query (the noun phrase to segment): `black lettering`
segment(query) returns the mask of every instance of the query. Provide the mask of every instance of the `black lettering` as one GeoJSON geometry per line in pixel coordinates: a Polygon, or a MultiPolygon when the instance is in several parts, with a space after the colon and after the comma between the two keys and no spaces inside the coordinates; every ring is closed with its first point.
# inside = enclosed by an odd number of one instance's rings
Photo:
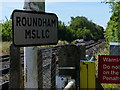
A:
{"type": "Polygon", "coordinates": [[[49,30],[47,29],[45,33],[46,38],[49,38],[49,30]]]}
{"type": "Polygon", "coordinates": [[[46,30],[42,30],[42,38],[49,38],[49,30],[48,29],[46,30]]]}
{"type": "Polygon", "coordinates": [[[40,37],[37,29],[36,32],[37,38],[41,38],[40,37]]]}
{"type": "Polygon", "coordinates": [[[16,17],[16,26],[21,26],[21,18],[20,17],[16,17]]]}
{"type": "Polygon", "coordinates": [[[32,24],[32,18],[27,18],[28,27],[29,26],[33,25],[32,24]]]}
{"type": "Polygon", "coordinates": [[[47,26],[48,26],[52,25],[50,23],[50,19],[48,19],[47,26]]]}
{"type": "Polygon", "coordinates": [[[34,30],[32,30],[32,38],[34,39],[36,35],[36,31],[34,30]]]}
{"type": "Polygon", "coordinates": [[[44,30],[42,30],[42,38],[45,38],[44,30]]]}
{"type": "Polygon", "coordinates": [[[38,18],[38,26],[42,26],[42,22],[41,18],[38,18]]]}
{"type": "Polygon", "coordinates": [[[31,30],[25,30],[25,39],[30,38],[31,38],[31,30]]]}
{"type": "Polygon", "coordinates": [[[25,26],[26,26],[26,18],[24,16],[22,19],[22,25],[25,26]]]}
{"type": "Polygon", "coordinates": [[[54,27],[56,27],[56,20],[54,19],[51,20],[51,25],[54,27]]]}
{"type": "Polygon", "coordinates": [[[47,23],[46,19],[43,19],[43,26],[46,26],[46,22],[47,23]]]}
{"type": "Polygon", "coordinates": [[[37,26],[37,18],[33,18],[33,26],[37,26]]]}
{"type": "Polygon", "coordinates": [[[21,17],[23,18],[19,17],[16,17],[16,26],[27,26],[25,25],[29,26],[33,26],[33,27],[37,26],[41,27],[41,26],[45,27],[44,26],[52,27],[56,27],[57,25],[56,19],[51,19],[41,18],[43,19],[39,18],[27,17],[21,17]]]}

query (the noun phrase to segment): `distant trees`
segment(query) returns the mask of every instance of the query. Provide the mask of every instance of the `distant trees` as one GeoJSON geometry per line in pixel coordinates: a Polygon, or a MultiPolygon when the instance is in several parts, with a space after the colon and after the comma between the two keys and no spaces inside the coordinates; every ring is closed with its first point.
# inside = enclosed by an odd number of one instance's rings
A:
{"type": "MultiPolygon", "coordinates": [[[[104,34],[104,30],[103,27],[100,26],[96,24],[91,21],[89,21],[86,17],[80,16],[76,16],[78,17],[71,17],[71,20],[69,25],[67,27],[63,22],[59,21],[58,26],[58,39],[61,40],[65,40],[69,42],[71,42],[76,39],[82,39],[89,40],[93,39],[94,40],[103,39],[104,37],[103,32],[104,34]]],[[[2,40],[4,41],[8,41],[12,40],[12,24],[11,20],[7,20],[3,23],[1,23],[2,27],[1,31],[2,33],[2,40]]]]}
{"type": "Polygon", "coordinates": [[[71,42],[73,40],[74,40],[73,34],[74,35],[72,31],[66,26],[65,25],[63,22],[59,21],[58,26],[58,39],[63,41],[64,40],[71,42]]]}
{"type": "Polygon", "coordinates": [[[95,39],[93,40],[103,39],[104,37],[103,32],[104,34],[104,30],[103,27],[100,26],[96,24],[91,21],[89,21],[86,17],[80,16],[82,17],[78,16],[74,18],[72,17],[71,16],[70,28],[72,28],[75,32],[75,33],[77,36],[77,38],[82,38],[88,40],[95,39]],[[79,35],[76,34],[80,33],[79,34],[79,35]]]}
{"type": "Polygon", "coordinates": [[[109,42],[120,42],[120,1],[118,2],[109,2],[110,5],[112,10],[111,13],[112,11],[112,16],[111,16],[106,29],[104,35],[105,33],[105,38],[107,42],[108,46],[109,44],[109,42]]]}
{"type": "Polygon", "coordinates": [[[73,18],[75,17],[71,17],[70,25],[69,26],[65,26],[65,24],[61,22],[59,22],[59,27],[58,31],[60,41],[61,40],[66,40],[70,42],[74,40],[75,39],[82,39],[89,40],[93,39],[94,40],[103,39],[104,37],[104,31],[103,27],[100,26],[96,24],[91,21],[89,21],[86,17],[80,16],[76,16],[78,17],[73,18]]]}

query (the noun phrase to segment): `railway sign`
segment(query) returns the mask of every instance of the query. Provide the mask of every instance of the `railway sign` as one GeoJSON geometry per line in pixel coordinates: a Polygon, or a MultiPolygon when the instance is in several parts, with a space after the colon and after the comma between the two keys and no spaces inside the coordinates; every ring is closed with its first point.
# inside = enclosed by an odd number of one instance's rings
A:
{"type": "Polygon", "coordinates": [[[31,11],[15,10],[14,10],[12,14],[12,23],[13,27],[12,25],[13,33],[13,44],[16,46],[26,46],[41,45],[52,44],[56,44],[58,41],[57,31],[58,25],[58,19],[56,15],[52,13],[37,12],[31,11]]]}
{"type": "Polygon", "coordinates": [[[100,83],[113,83],[120,84],[120,56],[110,55],[101,55],[99,56],[98,69],[98,79],[100,83]]]}

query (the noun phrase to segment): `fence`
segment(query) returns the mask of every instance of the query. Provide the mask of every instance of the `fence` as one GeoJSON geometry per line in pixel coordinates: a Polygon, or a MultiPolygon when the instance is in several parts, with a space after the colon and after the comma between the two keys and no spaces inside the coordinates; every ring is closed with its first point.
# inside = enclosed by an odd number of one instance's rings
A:
{"type": "MultiPolygon", "coordinates": [[[[68,44],[70,45],[66,45],[54,47],[49,48],[41,49],[38,50],[38,69],[38,88],[41,90],[41,88],[50,88],[55,89],[56,87],[56,81],[57,83],[56,77],[65,74],[72,77],[75,81],[75,83],[76,87],[80,88],[80,66],[79,68],[80,64],[79,61],[85,59],[86,49],[86,45],[72,45],[68,44]],[[68,70],[69,69],[71,70],[68,70]]],[[[26,78],[24,73],[23,66],[24,66],[22,61],[23,61],[20,54],[20,48],[12,46],[11,45],[10,62],[10,79],[9,88],[25,88],[26,84],[26,78]]],[[[87,48],[92,47],[88,45],[87,48]]],[[[67,85],[67,84],[68,83],[64,84],[67,85]]]]}
{"type": "Polygon", "coordinates": [[[53,51],[50,47],[49,49],[45,50],[47,49],[43,50],[45,49],[41,50],[39,50],[39,55],[42,55],[41,58],[38,59],[38,72],[39,84],[39,88],[48,88],[46,89],[51,88],[55,88],[55,81],[56,83],[55,78],[56,74],[58,73],[56,69],[57,67],[57,61],[58,63],[57,58],[58,57],[57,53],[53,53],[53,51]]]}
{"type": "MultiPolygon", "coordinates": [[[[69,45],[65,45],[67,46],[63,46],[56,49],[54,48],[55,49],[50,48],[46,49],[40,49],[38,52],[38,88],[55,88],[56,84],[56,75],[62,75],[66,73],[64,72],[69,71],[66,74],[66,75],[70,75],[71,76],[72,74],[72,78],[74,78],[78,83],[79,81],[79,79],[77,80],[76,76],[78,77],[76,73],[76,72],[80,72],[78,71],[77,71],[79,67],[79,63],[78,65],[80,58],[81,60],[80,55],[82,55],[84,54],[80,52],[85,52],[84,50],[80,51],[81,50],[83,46],[79,47],[81,46],[69,45]],[[75,67],[74,73],[65,69],[64,70],[57,67],[75,67]],[[58,64],[59,62],[59,66],[58,64]],[[57,52],[59,53],[56,53],[57,52]]],[[[13,88],[19,88],[17,87],[21,88],[26,85],[25,82],[23,86],[23,74],[22,76],[23,70],[21,63],[22,65],[22,63],[20,59],[20,52],[19,48],[17,48],[12,45],[11,47],[10,60],[10,86],[11,90],[13,88]],[[17,76],[19,77],[16,77],[17,76]]]]}

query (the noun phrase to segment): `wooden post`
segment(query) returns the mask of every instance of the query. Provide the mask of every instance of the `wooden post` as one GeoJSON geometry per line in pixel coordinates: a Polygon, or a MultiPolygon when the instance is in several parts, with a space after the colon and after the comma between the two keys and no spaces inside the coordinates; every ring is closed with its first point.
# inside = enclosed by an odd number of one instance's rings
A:
{"type": "Polygon", "coordinates": [[[38,90],[42,90],[43,86],[43,71],[42,73],[43,69],[43,65],[42,56],[42,51],[40,49],[38,52],[38,60],[37,58],[38,65],[37,63],[38,71],[38,90]]]}
{"type": "Polygon", "coordinates": [[[79,89],[79,77],[77,73],[79,73],[79,69],[80,71],[79,67],[80,55],[81,55],[80,50],[81,49],[77,46],[73,45],[68,45],[64,46],[60,49],[58,58],[59,60],[59,65],[58,63],[60,69],[61,68],[60,70],[59,68],[59,75],[70,76],[74,79],[75,79],[76,83],[76,88],[79,89]]]}
{"type": "Polygon", "coordinates": [[[55,90],[56,80],[56,58],[55,54],[52,54],[51,69],[51,89],[54,90],[55,90]]]}
{"type": "Polygon", "coordinates": [[[18,89],[22,88],[22,68],[20,56],[20,48],[16,47],[12,44],[10,47],[10,82],[9,86],[10,90],[13,90],[14,88],[18,89]]]}
{"type": "Polygon", "coordinates": [[[86,58],[85,54],[86,56],[86,50],[85,45],[78,45],[78,46],[80,50],[80,60],[85,60],[86,58]]]}
{"type": "MultiPolygon", "coordinates": [[[[80,55],[79,60],[77,63],[80,63],[80,60],[85,60],[86,51],[85,46],[86,45],[78,45],[77,47],[79,48],[78,55],[80,55]]],[[[76,64],[76,78],[77,76],[76,81],[76,86],[78,90],[80,90],[80,64],[76,64]]]]}

